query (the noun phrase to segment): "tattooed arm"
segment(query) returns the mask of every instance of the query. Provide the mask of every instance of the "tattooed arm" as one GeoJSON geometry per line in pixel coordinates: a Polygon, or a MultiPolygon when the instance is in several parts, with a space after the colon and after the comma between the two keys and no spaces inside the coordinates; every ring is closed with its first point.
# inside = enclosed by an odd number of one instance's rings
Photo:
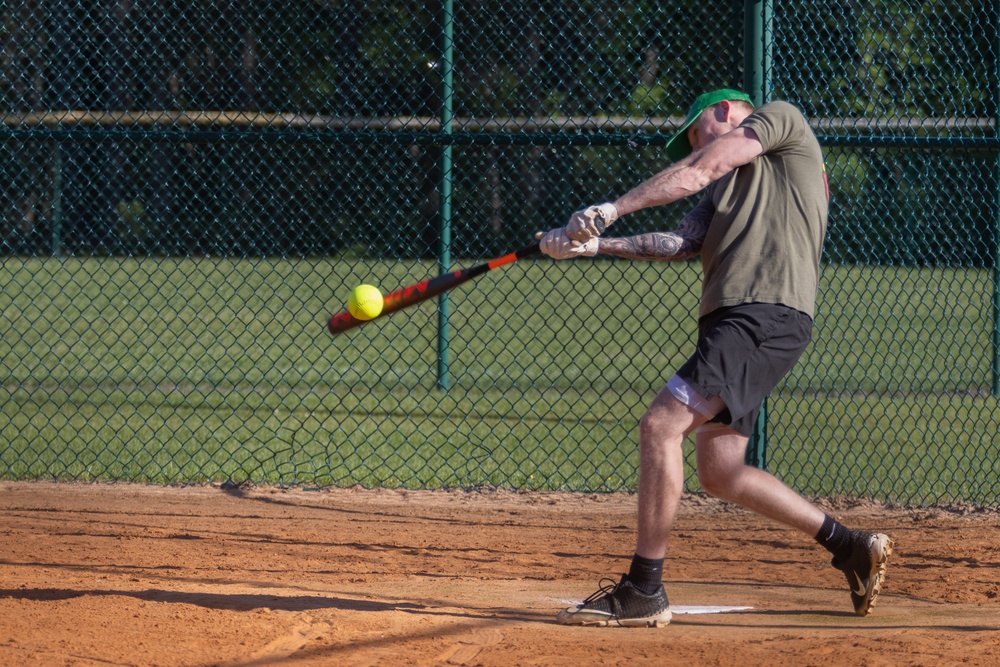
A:
{"type": "Polygon", "coordinates": [[[686,259],[698,255],[707,235],[708,228],[715,211],[713,204],[708,196],[704,196],[695,208],[684,217],[675,232],[656,232],[624,238],[599,238],[598,253],[642,261],[666,261],[686,259]]]}

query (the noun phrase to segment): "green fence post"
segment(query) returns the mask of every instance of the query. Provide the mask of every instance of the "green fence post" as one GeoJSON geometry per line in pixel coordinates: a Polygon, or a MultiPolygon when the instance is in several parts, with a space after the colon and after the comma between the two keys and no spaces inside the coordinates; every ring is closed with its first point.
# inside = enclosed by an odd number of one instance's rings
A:
{"type": "Polygon", "coordinates": [[[61,253],[61,227],[63,219],[63,207],[62,156],[63,152],[61,142],[54,142],[53,165],[52,208],[51,253],[53,257],[59,257],[61,253]]]}
{"type": "MultiPolygon", "coordinates": [[[[995,209],[994,242],[994,263],[993,272],[994,288],[993,303],[994,315],[992,381],[992,392],[994,396],[1000,396],[1000,149],[996,157],[995,209]]],[[[994,120],[994,138],[1000,142],[1000,56],[996,63],[997,84],[996,97],[997,108],[994,120]]],[[[1000,54],[1000,39],[996,39],[996,46],[1000,54]]],[[[1000,12],[1000,2],[997,2],[997,11],[1000,12]]]]}
{"type": "MultiPolygon", "coordinates": [[[[444,137],[441,160],[441,168],[438,263],[441,274],[451,270],[450,246],[451,242],[452,190],[452,145],[450,141],[453,117],[453,47],[454,11],[453,0],[445,0],[443,4],[443,28],[441,65],[442,82],[441,132],[444,137]]],[[[449,296],[447,292],[440,295],[438,305],[438,371],[437,386],[444,391],[450,387],[448,352],[449,348],[449,296]]]]}
{"type": "Polygon", "coordinates": [[[767,103],[771,86],[770,78],[773,41],[772,22],[772,4],[770,0],[745,0],[744,7],[744,89],[750,96],[755,106],[767,103]]]}
{"type": "MultiPolygon", "coordinates": [[[[994,227],[994,256],[993,279],[994,283],[993,306],[994,315],[992,380],[992,396],[1000,396],[1000,152],[997,153],[995,170],[996,174],[995,197],[996,219],[994,227]]],[[[997,135],[1000,139],[1000,114],[999,112],[995,121],[997,128],[997,135]]]]}
{"type": "MultiPolygon", "coordinates": [[[[770,0],[744,0],[744,90],[749,94],[754,105],[759,106],[768,101],[771,89],[770,75],[773,38],[772,25],[772,4],[770,0]]],[[[766,447],[767,425],[767,399],[762,405],[746,454],[746,462],[761,469],[767,469],[766,447]]]]}

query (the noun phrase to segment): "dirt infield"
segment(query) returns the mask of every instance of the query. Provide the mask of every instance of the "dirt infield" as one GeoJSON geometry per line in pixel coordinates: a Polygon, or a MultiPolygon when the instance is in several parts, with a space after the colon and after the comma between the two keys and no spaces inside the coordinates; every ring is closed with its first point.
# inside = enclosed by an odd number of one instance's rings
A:
{"type": "Polygon", "coordinates": [[[506,492],[300,491],[0,482],[0,665],[476,665],[509,667],[515,665],[1000,665],[1000,513],[951,509],[894,509],[868,503],[827,503],[828,511],[850,524],[887,530],[898,542],[884,594],[871,617],[853,617],[846,585],[821,549],[801,535],[736,508],[695,496],[685,497],[667,569],[667,592],[679,612],[709,605],[753,608],[716,614],[684,613],[662,629],[574,628],[554,624],[556,610],[591,593],[602,575],[616,576],[626,567],[633,543],[634,497],[626,495],[520,494],[506,492]]]}

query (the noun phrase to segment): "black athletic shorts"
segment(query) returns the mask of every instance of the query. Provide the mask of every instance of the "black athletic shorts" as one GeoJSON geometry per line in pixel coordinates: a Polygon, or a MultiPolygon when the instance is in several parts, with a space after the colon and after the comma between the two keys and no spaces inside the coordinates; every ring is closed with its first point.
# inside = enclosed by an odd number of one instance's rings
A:
{"type": "Polygon", "coordinates": [[[695,354],[675,373],[706,399],[720,396],[727,407],[709,422],[722,424],[746,436],[751,436],[763,401],[796,362],[811,341],[812,319],[803,312],[779,304],[749,303],[715,310],[699,320],[699,334],[695,354]]]}

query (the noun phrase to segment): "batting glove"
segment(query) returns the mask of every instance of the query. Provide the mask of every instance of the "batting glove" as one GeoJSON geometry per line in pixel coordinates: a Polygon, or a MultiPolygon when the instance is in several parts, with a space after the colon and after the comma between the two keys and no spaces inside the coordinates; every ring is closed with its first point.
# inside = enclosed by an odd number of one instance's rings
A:
{"type": "Polygon", "coordinates": [[[546,233],[540,232],[536,233],[535,238],[539,240],[541,251],[546,255],[557,260],[570,259],[583,256],[591,257],[597,255],[599,239],[595,237],[583,243],[571,241],[567,235],[565,228],[557,228],[546,233]]]}
{"type": "Polygon", "coordinates": [[[572,214],[568,224],[565,229],[568,237],[573,241],[586,242],[597,237],[618,218],[618,212],[613,203],[605,203],[590,207],[572,214]]]}

